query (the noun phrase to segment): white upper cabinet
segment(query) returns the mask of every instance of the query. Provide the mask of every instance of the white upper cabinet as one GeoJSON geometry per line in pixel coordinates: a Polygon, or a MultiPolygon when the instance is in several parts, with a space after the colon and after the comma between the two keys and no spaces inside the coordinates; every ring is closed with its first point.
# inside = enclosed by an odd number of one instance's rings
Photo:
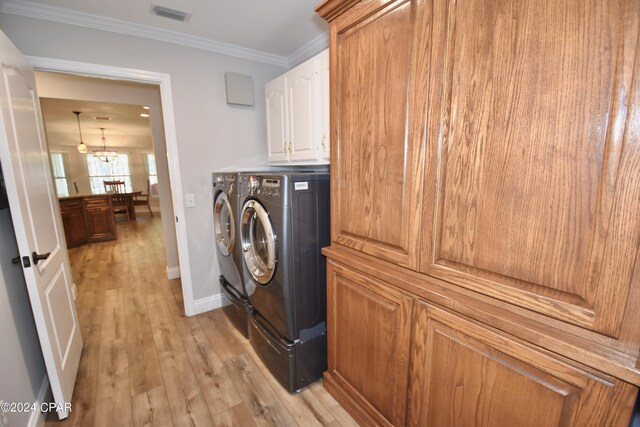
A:
{"type": "Polygon", "coordinates": [[[329,164],[330,154],[330,81],[329,76],[330,76],[329,53],[328,49],[319,54],[320,63],[321,67],[320,72],[320,85],[319,87],[321,103],[321,109],[320,113],[321,117],[321,138],[319,147],[320,151],[321,159],[329,164]]]}
{"type": "Polygon", "coordinates": [[[328,50],[327,50],[301,64],[278,78],[266,84],[265,88],[268,146],[268,162],[276,164],[329,164],[328,127],[329,123],[328,110],[329,101],[328,70],[328,50]]]}
{"type": "Polygon", "coordinates": [[[287,142],[288,126],[285,106],[286,102],[285,76],[282,76],[266,84],[265,89],[267,128],[268,156],[269,161],[287,161],[287,149],[285,145],[287,142]]]}

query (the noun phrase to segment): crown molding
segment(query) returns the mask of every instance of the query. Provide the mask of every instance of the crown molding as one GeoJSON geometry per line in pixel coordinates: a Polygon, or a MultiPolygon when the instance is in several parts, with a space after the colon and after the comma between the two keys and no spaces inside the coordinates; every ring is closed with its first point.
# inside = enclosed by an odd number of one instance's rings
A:
{"type": "Polygon", "coordinates": [[[173,31],[160,29],[153,27],[95,15],[30,2],[22,0],[7,0],[0,7],[0,13],[10,14],[99,30],[149,39],[183,46],[268,64],[285,68],[289,68],[290,60],[286,57],[271,54],[230,44],[214,41],[204,38],[173,31]]]}
{"type": "Polygon", "coordinates": [[[306,45],[297,50],[292,54],[288,58],[289,68],[293,68],[294,66],[299,64],[317,54],[324,49],[328,48],[329,44],[329,37],[327,32],[318,36],[306,45]]]}

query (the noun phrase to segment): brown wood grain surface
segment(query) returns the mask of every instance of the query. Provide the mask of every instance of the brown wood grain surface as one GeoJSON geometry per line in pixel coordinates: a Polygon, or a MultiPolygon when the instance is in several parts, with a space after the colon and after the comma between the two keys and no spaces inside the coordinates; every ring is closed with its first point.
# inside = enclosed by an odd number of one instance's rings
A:
{"type": "Polygon", "coordinates": [[[328,372],[335,380],[343,382],[351,391],[354,399],[366,400],[382,418],[396,425],[402,425],[404,420],[406,397],[412,310],[413,303],[411,298],[395,289],[384,285],[380,282],[330,263],[328,267],[328,335],[329,351],[328,372]]]}
{"type": "Polygon", "coordinates": [[[635,280],[631,274],[638,254],[640,191],[640,164],[638,134],[625,131],[638,104],[633,95],[639,22],[638,3],[619,0],[610,2],[571,0],[552,2],[499,0],[501,1],[434,1],[431,87],[427,146],[428,150],[422,228],[421,272],[614,337],[619,333],[627,296],[635,280]]]}
{"type": "MultiPolygon", "coordinates": [[[[332,240],[408,267],[415,266],[417,243],[414,233],[418,219],[416,214],[420,196],[418,184],[420,161],[420,153],[416,142],[421,136],[414,131],[412,74],[416,70],[411,55],[413,18],[416,12],[415,2],[400,0],[388,4],[371,16],[353,25],[345,25],[334,35],[336,48],[332,56],[332,77],[331,81],[333,137],[332,188],[332,240]]],[[[340,17],[334,25],[341,26],[344,18],[340,17]]]]}

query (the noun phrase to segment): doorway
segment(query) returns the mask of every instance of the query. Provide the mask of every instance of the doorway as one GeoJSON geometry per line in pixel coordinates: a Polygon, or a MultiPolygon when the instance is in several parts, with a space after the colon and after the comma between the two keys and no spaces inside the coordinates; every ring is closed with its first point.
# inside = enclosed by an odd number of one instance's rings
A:
{"type": "MultiPolygon", "coordinates": [[[[190,267],[190,259],[187,241],[187,233],[185,221],[179,220],[185,216],[185,209],[182,192],[182,186],[173,107],[170,76],[166,74],[153,72],[92,64],[48,58],[29,57],[29,61],[36,71],[71,76],[79,76],[114,81],[122,84],[134,82],[150,85],[154,85],[159,88],[160,96],[160,106],[158,111],[162,111],[162,115],[157,116],[162,120],[159,125],[164,132],[171,198],[168,202],[173,206],[173,216],[164,215],[165,220],[171,221],[171,227],[163,223],[164,230],[174,228],[179,262],[179,268],[167,271],[169,278],[181,278],[185,315],[190,316],[196,314],[196,309],[193,294],[192,281],[190,267]]],[[[157,122],[152,121],[152,126],[157,122]]]]}

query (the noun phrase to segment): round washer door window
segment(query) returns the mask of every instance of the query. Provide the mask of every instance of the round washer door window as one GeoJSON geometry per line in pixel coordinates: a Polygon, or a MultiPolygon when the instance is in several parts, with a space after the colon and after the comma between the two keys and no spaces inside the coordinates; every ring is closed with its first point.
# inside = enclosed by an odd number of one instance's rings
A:
{"type": "Polygon", "coordinates": [[[226,194],[223,192],[217,196],[214,206],[214,226],[216,245],[223,256],[227,256],[232,253],[235,241],[235,223],[228,198],[226,194]]]}
{"type": "Polygon", "coordinates": [[[262,285],[266,285],[273,277],[275,273],[276,263],[276,237],[268,213],[258,201],[254,200],[249,200],[243,206],[240,224],[241,229],[240,232],[243,256],[246,267],[256,282],[262,285]]]}

